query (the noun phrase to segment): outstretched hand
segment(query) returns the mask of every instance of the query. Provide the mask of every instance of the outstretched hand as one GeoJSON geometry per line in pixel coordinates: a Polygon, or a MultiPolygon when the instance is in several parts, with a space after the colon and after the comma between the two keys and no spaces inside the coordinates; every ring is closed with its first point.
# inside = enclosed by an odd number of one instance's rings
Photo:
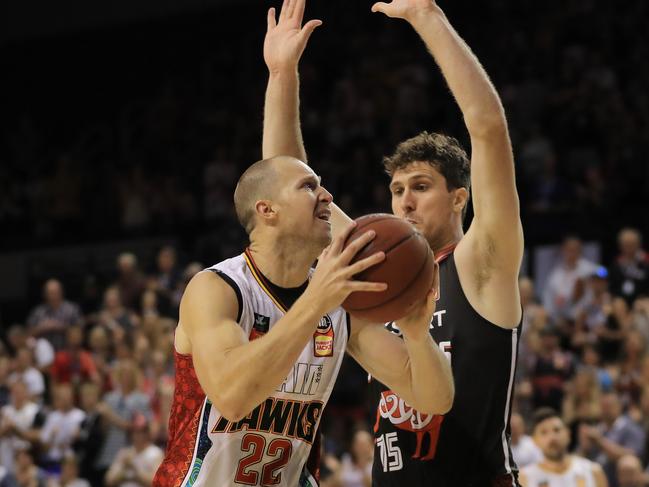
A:
{"type": "Polygon", "coordinates": [[[264,59],[270,72],[277,72],[287,69],[296,69],[301,56],[311,35],[316,28],[322,24],[322,20],[312,19],[302,26],[306,0],[284,0],[279,16],[277,21],[275,8],[270,8],[268,12],[268,22],[267,31],[264,43],[264,59]]]}
{"type": "Polygon", "coordinates": [[[391,18],[400,18],[411,22],[415,21],[419,18],[435,11],[437,7],[435,0],[392,0],[390,3],[380,2],[375,3],[372,7],[372,12],[380,12],[391,18]]]}

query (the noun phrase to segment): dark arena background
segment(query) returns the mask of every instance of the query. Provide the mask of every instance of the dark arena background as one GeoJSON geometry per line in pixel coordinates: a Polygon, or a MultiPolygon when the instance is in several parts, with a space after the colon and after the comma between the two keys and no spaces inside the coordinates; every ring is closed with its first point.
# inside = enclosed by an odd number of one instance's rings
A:
{"type": "MultiPolygon", "coordinates": [[[[232,196],[238,175],[261,156],[262,107],[267,75],[262,55],[267,9],[279,2],[208,0],[59,1],[7,0],[0,12],[0,321],[0,485],[66,485],[74,475],[91,480],[125,459],[119,454],[132,441],[124,426],[143,432],[144,440],[164,450],[173,383],[173,339],[183,287],[197,271],[242,251],[247,240],[234,215],[232,196]],[[59,447],[44,439],[56,421],[51,416],[75,404],[83,434],[62,435],[59,447]],[[45,307],[62,305],[66,331],[48,331],[45,307]],[[129,397],[142,407],[121,406],[130,382],[135,388],[129,397]],[[72,383],[72,389],[52,387],[59,383],[72,383]],[[34,411],[18,414],[27,403],[34,411]]],[[[571,448],[580,449],[579,424],[600,422],[612,401],[634,425],[634,441],[621,445],[647,466],[649,458],[649,260],[641,239],[649,235],[649,2],[490,0],[440,0],[440,6],[483,64],[503,100],[513,143],[526,249],[521,282],[525,319],[516,379],[514,444],[538,406],[558,408],[573,432],[571,448]],[[565,265],[597,269],[578,276],[566,290],[565,265]],[[565,313],[565,300],[572,300],[573,313],[565,313]],[[537,368],[540,359],[553,365],[537,368]]],[[[313,35],[300,64],[302,129],[310,162],[338,203],[351,217],[390,209],[390,197],[381,161],[398,142],[425,129],[453,135],[470,148],[462,117],[434,62],[408,24],[369,13],[372,3],[364,0],[309,0],[305,19],[320,18],[324,23],[313,35]]],[[[324,418],[325,486],[353,487],[346,470],[365,471],[374,446],[368,432],[373,420],[366,405],[365,374],[349,357],[345,362],[324,418]]],[[[601,450],[590,456],[605,465],[616,460],[601,450]]],[[[608,469],[610,484],[624,486],[613,467],[608,469]]]]}

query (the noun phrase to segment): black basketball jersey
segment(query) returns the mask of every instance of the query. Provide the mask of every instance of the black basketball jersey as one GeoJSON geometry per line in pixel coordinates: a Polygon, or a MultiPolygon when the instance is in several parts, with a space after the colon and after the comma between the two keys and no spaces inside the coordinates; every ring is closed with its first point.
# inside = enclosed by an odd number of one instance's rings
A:
{"type": "MultiPolygon", "coordinates": [[[[393,392],[376,380],[372,380],[372,398],[376,421],[374,426],[375,448],[373,471],[373,486],[380,487],[475,487],[516,486],[517,468],[512,458],[509,440],[509,423],[520,326],[512,330],[503,329],[482,318],[470,305],[461,287],[453,255],[451,252],[440,264],[440,295],[430,329],[432,337],[450,359],[455,383],[455,399],[450,412],[443,416],[432,416],[419,413],[411,408],[393,392]]],[[[400,333],[394,324],[388,324],[386,328],[395,333],[400,333]]]]}

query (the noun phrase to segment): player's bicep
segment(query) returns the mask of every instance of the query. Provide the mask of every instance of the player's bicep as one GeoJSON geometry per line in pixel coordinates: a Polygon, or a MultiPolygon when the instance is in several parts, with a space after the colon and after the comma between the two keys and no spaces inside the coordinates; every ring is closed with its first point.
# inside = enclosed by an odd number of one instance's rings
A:
{"type": "Polygon", "coordinates": [[[193,362],[199,381],[207,393],[210,387],[221,374],[214,374],[217,370],[221,371],[229,351],[244,344],[248,341],[243,331],[236,321],[239,307],[238,299],[232,288],[228,285],[217,275],[209,271],[205,271],[195,276],[188,286],[180,305],[180,327],[190,343],[193,362]]]}
{"type": "Polygon", "coordinates": [[[407,402],[410,388],[408,365],[409,358],[403,340],[387,330],[381,324],[369,323],[352,317],[351,326],[352,331],[347,350],[350,355],[369,373],[375,378],[398,393],[407,402]]]}

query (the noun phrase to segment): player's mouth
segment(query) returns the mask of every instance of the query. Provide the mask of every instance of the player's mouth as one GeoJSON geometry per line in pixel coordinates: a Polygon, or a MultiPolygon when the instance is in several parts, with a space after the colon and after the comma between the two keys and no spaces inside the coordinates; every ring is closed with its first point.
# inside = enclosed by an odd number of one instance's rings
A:
{"type": "Polygon", "coordinates": [[[407,217],[404,219],[410,223],[415,226],[419,224],[419,221],[415,219],[410,217],[407,217]]]}
{"type": "Polygon", "coordinates": [[[331,215],[331,211],[325,208],[318,210],[315,214],[316,218],[318,219],[329,223],[330,221],[331,215]]]}

